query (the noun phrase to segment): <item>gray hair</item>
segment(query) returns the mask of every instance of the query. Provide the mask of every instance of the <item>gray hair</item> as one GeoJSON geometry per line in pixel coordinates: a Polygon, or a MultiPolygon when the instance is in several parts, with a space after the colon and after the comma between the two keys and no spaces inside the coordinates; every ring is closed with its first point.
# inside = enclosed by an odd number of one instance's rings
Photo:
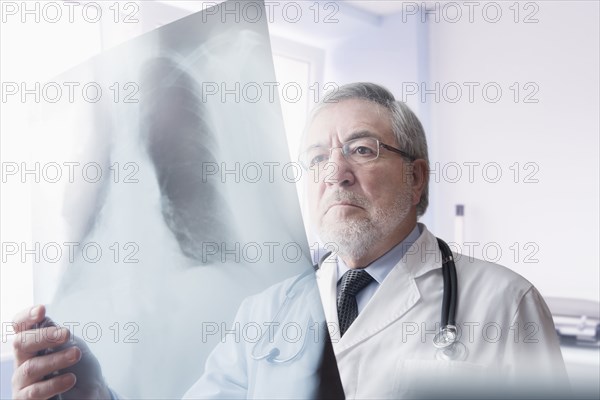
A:
{"type": "MultiPolygon", "coordinates": [[[[429,169],[428,149],[424,130],[418,118],[404,102],[398,101],[388,89],[377,84],[365,82],[358,82],[341,86],[326,94],[322,100],[311,112],[309,119],[309,124],[317,113],[330,104],[351,99],[358,99],[370,101],[378,104],[388,110],[391,116],[392,129],[400,148],[416,159],[421,159],[425,160],[429,169]]],[[[423,215],[428,207],[428,189],[429,181],[427,176],[427,180],[419,202],[416,207],[418,216],[423,215]]]]}

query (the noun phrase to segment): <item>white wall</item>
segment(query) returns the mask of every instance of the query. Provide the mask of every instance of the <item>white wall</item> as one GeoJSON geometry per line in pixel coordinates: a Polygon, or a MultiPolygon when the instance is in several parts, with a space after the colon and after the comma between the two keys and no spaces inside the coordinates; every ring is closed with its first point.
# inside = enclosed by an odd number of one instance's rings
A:
{"type": "MultiPolygon", "coordinates": [[[[431,134],[434,144],[432,159],[441,163],[455,162],[462,165],[463,178],[457,183],[441,182],[432,201],[437,233],[443,237],[451,237],[453,230],[451,215],[454,203],[466,204],[466,241],[498,242],[503,252],[502,263],[522,274],[536,285],[544,295],[581,297],[598,300],[599,287],[598,230],[598,164],[599,59],[598,2],[538,2],[537,23],[513,23],[514,12],[503,3],[504,18],[498,23],[489,23],[480,17],[471,24],[464,18],[457,24],[429,21],[430,34],[429,49],[430,87],[433,83],[464,82],[497,82],[503,90],[502,98],[496,103],[487,102],[476,89],[473,104],[464,99],[452,105],[442,98],[439,103],[427,101],[431,115],[431,134]],[[503,174],[498,183],[488,183],[482,175],[482,165],[497,161],[503,174]],[[531,82],[540,89],[534,97],[539,103],[525,103],[523,94],[532,92],[534,85],[523,91],[525,82],[531,82]],[[481,162],[470,183],[463,162],[481,162]],[[520,100],[515,104],[510,85],[518,81],[521,87],[520,100]],[[539,263],[526,263],[523,257],[536,249],[540,249],[534,257],[539,263]],[[525,176],[536,170],[537,183],[524,183],[525,176]],[[521,173],[515,184],[514,170],[509,167],[519,161],[521,173]],[[516,242],[520,244],[520,253],[515,263],[515,251],[509,247],[516,242]],[[522,248],[527,241],[534,243],[527,249],[522,248]],[[536,163],[525,169],[526,162],[536,163]]],[[[494,180],[493,166],[486,179],[494,180]]],[[[535,9],[521,11],[520,19],[535,9]]],[[[495,257],[492,247],[488,256],[495,257]]]]}
{"type": "Polygon", "coordinates": [[[495,9],[480,1],[470,16],[466,4],[458,2],[462,15],[457,19],[456,9],[448,8],[447,3],[438,3],[438,23],[431,12],[424,23],[407,2],[404,13],[383,17],[352,11],[341,3],[335,26],[288,26],[288,38],[322,48],[325,53],[324,81],[340,84],[363,80],[381,83],[407,102],[420,118],[427,132],[432,168],[429,211],[422,219],[435,234],[449,241],[454,241],[454,212],[456,204],[464,204],[466,209],[464,241],[474,243],[460,246],[462,252],[500,263],[518,272],[534,283],[544,295],[599,299],[598,223],[598,132],[599,42],[597,2],[518,2],[518,16],[514,2],[493,2],[502,12],[495,24],[495,9]],[[423,89],[434,90],[436,81],[440,83],[437,100],[432,92],[423,96],[423,89]],[[501,97],[494,103],[494,87],[502,89],[501,97]],[[462,90],[462,98],[454,103],[456,86],[462,90]],[[471,103],[468,84],[474,89],[471,103]],[[482,89],[487,83],[488,87],[485,98],[482,89]],[[494,183],[498,171],[503,175],[494,183]]]}

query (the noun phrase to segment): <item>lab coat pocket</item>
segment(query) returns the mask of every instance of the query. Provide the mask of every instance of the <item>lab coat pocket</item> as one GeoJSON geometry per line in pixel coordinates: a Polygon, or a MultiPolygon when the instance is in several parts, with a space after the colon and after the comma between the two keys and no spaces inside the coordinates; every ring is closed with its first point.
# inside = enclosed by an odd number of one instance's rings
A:
{"type": "Polygon", "coordinates": [[[482,380],[488,370],[487,366],[479,364],[463,361],[439,360],[408,359],[397,362],[395,389],[398,398],[430,398],[447,397],[450,392],[455,396],[459,392],[467,393],[474,389],[482,380]],[[468,392],[465,388],[469,388],[468,392]]]}

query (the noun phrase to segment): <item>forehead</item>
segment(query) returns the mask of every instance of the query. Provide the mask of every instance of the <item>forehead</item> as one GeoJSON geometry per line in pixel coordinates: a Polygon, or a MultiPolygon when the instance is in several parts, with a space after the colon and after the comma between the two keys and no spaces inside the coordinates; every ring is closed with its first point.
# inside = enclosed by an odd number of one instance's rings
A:
{"type": "Polygon", "coordinates": [[[359,99],[350,99],[330,104],[321,109],[314,117],[307,130],[307,145],[313,145],[320,144],[327,145],[336,141],[343,142],[349,139],[353,134],[366,132],[386,143],[395,143],[395,138],[393,133],[390,112],[382,106],[376,103],[370,101],[359,99]]]}

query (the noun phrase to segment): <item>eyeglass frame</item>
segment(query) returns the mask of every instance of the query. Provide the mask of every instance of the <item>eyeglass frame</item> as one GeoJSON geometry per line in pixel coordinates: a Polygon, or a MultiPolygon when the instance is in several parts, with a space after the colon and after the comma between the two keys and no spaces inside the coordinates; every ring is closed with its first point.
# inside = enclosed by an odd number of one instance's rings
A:
{"type": "MultiPolygon", "coordinates": [[[[364,164],[378,159],[380,155],[380,147],[396,153],[406,158],[412,162],[418,160],[404,151],[384,143],[375,137],[367,136],[364,137],[360,137],[354,138],[342,143],[342,146],[332,147],[328,149],[329,153],[329,158],[326,162],[330,162],[331,157],[333,149],[341,149],[341,152],[345,160],[358,165],[364,164]],[[345,147],[350,143],[362,139],[371,139],[376,141],[378,145],[377,146],[378,151],[376,157],[370,160],[368,160],[362,163],[359,163],[353,160],[347,158],[347,152],[344,151],[344,147],[345,147]]],[[[317,163],[308,166],[301,160],[302,156],[310,150],[310,148],[302,152],[299,156],[299,162],[302,167],[307,170],[317,164],[317,163]]]]}

